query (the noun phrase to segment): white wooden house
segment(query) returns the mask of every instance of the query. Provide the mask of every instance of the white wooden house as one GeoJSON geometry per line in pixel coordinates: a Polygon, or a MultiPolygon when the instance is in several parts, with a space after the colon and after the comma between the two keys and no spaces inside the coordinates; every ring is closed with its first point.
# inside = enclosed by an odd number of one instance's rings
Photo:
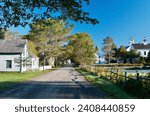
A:
{"type": "Polygon", "coordinates": [[[105,64],[106,63],[105,56],[103,54],[97,53],[96,54],[96,64],[105,64]]]}
{"type": "Polygon", "coordinates": [[[29,53],[27,46],[27,40],[19,39],[3,40],[1,38],[0,43],[0,71],[7,72],[23,72],[29,70],[34,70],[40,68],[38,67],[39,65],[39,61],[38,57],[36,57],[30,54],[29,53]],[[27,60],[31,63],[24,63],[25,59],[27,62],[27,60]],[[21,62],[18,62],[19,61],[21,62]]]}
{"type": "Polygon", "coordinates": [[[135,43],[133,39],[131,40],[130,41],[130,45],[126,48],[127,52],[128,52],[133,49],[137,51],[136,52],[140,54],[142,58],[143,57],[146,58],[147,57],[149,52],[150,52],[150,44],[146,41],[148,40],[144,39],[143,43],[135,43]]]}

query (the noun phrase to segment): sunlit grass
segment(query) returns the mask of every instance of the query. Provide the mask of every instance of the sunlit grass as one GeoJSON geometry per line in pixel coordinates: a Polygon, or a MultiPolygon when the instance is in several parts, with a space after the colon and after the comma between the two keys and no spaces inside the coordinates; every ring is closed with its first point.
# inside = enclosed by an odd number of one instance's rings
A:
{"type": "Polygon", "coordinates": [[[52,70],[45,70],[44,72],[40,71],[30,72],[25,72],[21,73],[17,72],[1,72],[0,75],[0,90],[2,90],[10,88],[21,82],[31,79],[37,76],[41,75],[45,73],[47,73],[55,69],[50,69],[52,70]]]}
{"type": "Polygon", "coordinates": [[[98,77],[98,76],[92,74],[80,69],[77,69],[84,77],[94,85],[100,89],[100,90],[105,92],[108,96],[108,98],[124,99],[131,99],[136,97],[133,97],[133,96],[129,94],[121,88],[116,85],[112,82],[107,79],[102,77],[98,77]]]}

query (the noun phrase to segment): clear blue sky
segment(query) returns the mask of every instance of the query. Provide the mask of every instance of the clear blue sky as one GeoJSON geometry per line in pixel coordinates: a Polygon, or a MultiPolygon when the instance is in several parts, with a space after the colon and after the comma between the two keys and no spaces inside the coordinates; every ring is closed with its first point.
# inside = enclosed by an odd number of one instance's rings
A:
{"type": "MultiPolygon", "coordinates": [[[[72,22],[72,23],[76,25],[72,33],[81,32],[86,32],[90,34],[95,44],[96,45],[101,48],[102,46],[103,38],[110,36],[114,39],[115,44],[119,47],[121,45],[128,45],[128,44],[130,37],[134,38],[136,42],[142,42],[144,38],[145,35],[147,39],[150,43],[150,0],[90,0],[90,6],[86,7],[85,5],[84,10],[89,12],[91,17],[96,18],[101,22],[95,26],[91,25],[83,24],[72,22]]],[[[11,28],[11,30],[20,32],[22,34],[27,34],[29,30],[29,29],[28,25],[26,28],[11,28]]]]}

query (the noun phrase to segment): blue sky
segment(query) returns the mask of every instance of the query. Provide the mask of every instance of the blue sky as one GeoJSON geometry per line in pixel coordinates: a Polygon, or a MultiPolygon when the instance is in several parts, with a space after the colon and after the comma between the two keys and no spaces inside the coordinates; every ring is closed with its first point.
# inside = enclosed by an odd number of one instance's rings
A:
{"type": "MultiPolygon", "coordinates": [[[[96,46],[97,45],[100,49],[102,46],[103,38],[110,36],[114,39],[115,44],[119,47],[121,45],[128,45],[129,40],[132,36],[135,40],[135,42],[142,42],[145,36],[150,43],[150,0],[89,0],[91,1],[89,6],[84,6],[84,10],[89,12],[91,17],[96,18],[100,21],[100,23],[94,26],[93,25],[83,24],[72,22],[71,23],[75,24],[75,27],[72,33],[82,32],[86,32],[90,34],[96,46]]],[[[27,34],[29,30],[29,29],[28,25],[26,28],[11,28],[12,31],[17,31],[22,34],[27,34]]]]}

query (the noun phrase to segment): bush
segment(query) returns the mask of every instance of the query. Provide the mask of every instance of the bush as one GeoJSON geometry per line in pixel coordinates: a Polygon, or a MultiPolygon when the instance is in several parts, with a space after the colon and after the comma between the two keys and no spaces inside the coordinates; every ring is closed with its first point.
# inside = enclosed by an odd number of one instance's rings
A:
{"type": "Polygon", "coordinates": [[[117,79],[116,84],[122,88],[124,88],[124,80],[123,73],[120,73],[119,77],[118,75],[118,81],[117,79]]]}
{"type": "Polygon", "coordinates": [[[135,79],[129,79],[126,83],[126,85],[125,90],[131,93],[136,96],[140,96],[137,94],[141,92],[138,91],[140,91],[142,87],[141,86],[141,82],[140,82],[135,79]]]}

